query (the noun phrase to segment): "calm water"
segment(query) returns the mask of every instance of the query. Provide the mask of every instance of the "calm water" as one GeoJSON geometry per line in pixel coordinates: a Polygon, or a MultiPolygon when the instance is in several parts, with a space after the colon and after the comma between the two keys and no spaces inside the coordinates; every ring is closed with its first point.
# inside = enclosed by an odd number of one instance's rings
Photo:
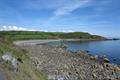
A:
{"type": "MultiPolygon", "coordinates": [[[[83,50],[81,51],[86,50],[90,51],[90,54],[96,55],[101,55],[99,56],[105,55],[109,58],[111,62],[116,64],[120,64],[120,40],[112,41],[113,40],[109,41],[81,41],[83,42],[77,41],[69,41],[64,43],[67,45],[68,45],[68,50],[75,51],[83,50]]],[[[54,44],[59,44],[59,42],[54,42],[54,44]]]]}

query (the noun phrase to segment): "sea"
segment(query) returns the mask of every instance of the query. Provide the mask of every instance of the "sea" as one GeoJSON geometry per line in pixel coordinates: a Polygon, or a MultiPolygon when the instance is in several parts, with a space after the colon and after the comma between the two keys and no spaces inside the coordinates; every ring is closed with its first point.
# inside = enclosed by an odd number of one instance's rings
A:
{"type": "MultiPolygon", "coordinates": [[[[64,44],[67,45],[67,49],[74,52],[79,51],[88,51],[90,55],[91,54],[92,55],[105,56],[109,59],[111,63],[120,65],[120,40],[104,40],[100,41],[64,41],[64,44]]],[[[60,42],[52,42],[48,44],[60,45],[62,43],[60,42]]]]}

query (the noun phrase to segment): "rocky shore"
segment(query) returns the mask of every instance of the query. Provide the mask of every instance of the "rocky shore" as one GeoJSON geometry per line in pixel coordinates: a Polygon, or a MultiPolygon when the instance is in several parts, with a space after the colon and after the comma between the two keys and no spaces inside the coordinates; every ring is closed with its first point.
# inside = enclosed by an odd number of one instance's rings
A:
{"type": "Polygon", "coordinates": [[[44,45],[40,44],[38,45],[34,44],[30,45],[27,43],[27,46],[24,42],[24,44],[16,44],[20,47],[27,50],[28,51],[30,56],[33,61],[33,63],[36,67],[36,68],[44,73],[48,76],[48,80],[120,80],[120,69],[119,65],[112,64],[107,62],[108,61],[100,60],[95,56],[92,56],[88,54],[85,52],[78,52],[74,53],[66,50],[66,49],[59,47],[52,46],[48,45],[44,45]]]}

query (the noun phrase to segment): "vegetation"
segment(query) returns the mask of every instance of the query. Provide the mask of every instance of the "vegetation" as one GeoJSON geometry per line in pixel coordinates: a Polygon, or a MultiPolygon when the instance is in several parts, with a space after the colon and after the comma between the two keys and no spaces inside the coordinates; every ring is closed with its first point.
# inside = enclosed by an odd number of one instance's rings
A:
{"type": "Polygon", "coordinates": [[[2,34],[10,40],[21,40],[36,39],[104,39],[106,38],[96,35],[92,35],[88,33],[80,32],[72,32],[68,33],[58,32],[44,32],[30,31],[6,31],[8,32],[4,31],[1,31],[0,34],[2,34]]]}
{"type": "Polygon", "coordinates": [[[30,58],[28,54],[27,56],[27,51],[23,49],[21,49],[14,45],[5,38],[6,37],[1,34],[0,35],[0,60],[1,61],[1,56],[6,52],[8,52],[12,54],[12,56],[16,58],[17,60],[18,56],[21,60],[22,58],[23,63],[21,63],[19,64],[19,68],[17,73],[15,72],[14,71],[12,67],[13,66],[9,64],[4,62],[4,64],[2,61],[2,63],[0,62],[0,70],[1,69],[4,71],[5,75],[7,78],[7,80],[47,80],[45,75],[44,75],[36,69],[36,68],[33,64],[32,60],[30,58]]]}

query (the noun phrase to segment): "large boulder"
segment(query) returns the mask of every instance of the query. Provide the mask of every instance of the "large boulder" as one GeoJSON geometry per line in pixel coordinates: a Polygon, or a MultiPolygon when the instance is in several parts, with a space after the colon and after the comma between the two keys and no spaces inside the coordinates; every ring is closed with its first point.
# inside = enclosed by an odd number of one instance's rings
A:
{"type": "Polygon", "coordinates": [[[5,61],[10,61],[11,62],[12,61],[12,57],[10,53],[6,52],[7,53],[3,54],[2,59],[5,61]]]}
{"type": "Polygon", "coordinates": [[[13,58],[11,62],[13,67],[15,71],[18,71],[18,62],[16,58],[13,58]]]}
{"type": "Polygon", "coordinates": [[[8,61],[9,61],[13,67],[14,70],[17,71],[18,71],[18,62],[16,58],[11,55],[11,53],[7,52],[5,54],[4,53],[2,57],[3,61],[7,62],[8,61]]]}

